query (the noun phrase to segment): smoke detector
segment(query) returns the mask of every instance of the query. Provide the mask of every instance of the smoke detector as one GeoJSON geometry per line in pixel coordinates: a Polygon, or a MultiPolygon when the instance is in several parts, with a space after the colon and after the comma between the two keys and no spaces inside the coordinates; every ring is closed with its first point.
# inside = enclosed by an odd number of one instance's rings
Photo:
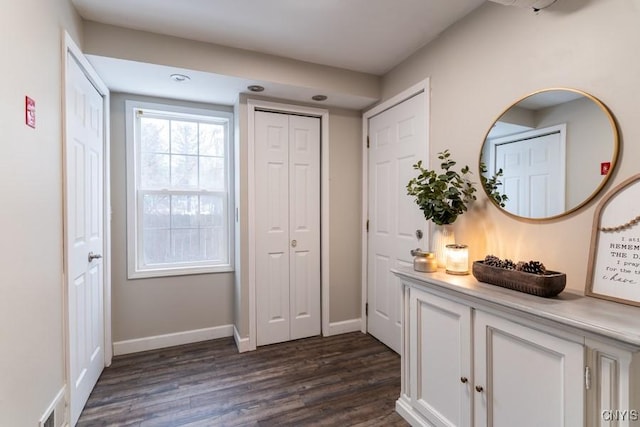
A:
{"type": "Polygon", "coordinates": [[[531,8],[536,11],[547,8],[556,2],[558,0],[488,0],[493,2],[508,6],[514,6],[522,8],[531,8]]]}

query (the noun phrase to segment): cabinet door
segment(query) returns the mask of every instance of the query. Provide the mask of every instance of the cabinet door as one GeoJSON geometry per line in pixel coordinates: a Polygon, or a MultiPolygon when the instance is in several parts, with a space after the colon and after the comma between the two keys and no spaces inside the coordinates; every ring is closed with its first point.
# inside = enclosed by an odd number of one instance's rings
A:
{"type": "Polygon", "coordinates": [[[436,426],[469,426],[471,421],[471,374],[471,308],[414,288],[411,292],[410,313],[410,371],[414,373],[410,381],[410,392],[413,408],[436,426]]]}
{"type": "Polygon", "coordinates": [[[475,394],[474,405],[475,425],[496,427],[583,426],[584,416],[584,346],[579,344],[538,331],[480,311],[474,311],[474,354],[475,394]]]}
{"type": "Polygon", "coordinates": [[[629,351],[600,342],[588,339],[586,343],[588,348],[588,365],[590,369],[589,376],[587,426],[627,427],[639,421],[640,401],[640,396],[634,395],[634,390],[638,388],[640,380],[640,370],[634,366],[633,354],[629,351]]]}

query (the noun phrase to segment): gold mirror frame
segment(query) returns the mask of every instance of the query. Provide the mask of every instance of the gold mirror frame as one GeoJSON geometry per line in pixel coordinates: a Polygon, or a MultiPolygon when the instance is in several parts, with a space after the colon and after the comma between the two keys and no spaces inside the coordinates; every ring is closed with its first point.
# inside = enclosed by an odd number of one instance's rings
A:
{"type": "MultiPolygon", "coordinates": [[[[479,157],[479,167],[480,175],[482,175],[482,164],[486,164],[483,154],[484,154],[489,136],[496,125],[509,111],[523,102],[537,95],[558,91],[566,92],[578,99],[584,97],[592,102],[605,114],[611,130],[611,159],[602,159],[610,162],[610,167],[606,175],[603,176],[596,188],[580,202],[567,208],[561,213],[549,216],[541,217],[532,217],[522,216],[512,212],[501,206],[488,192],[486,188],[482,186],[490,201],[500,210],[510,216],[515,218],[536,221],[545,221],[557,219],[568,215],[580,209],[592,200],[602,190],[609,180],[617,165],[619,150],[619,134],[615,119],[609,109],[598,99],[592,95],[578,89],[566,88],[550,88],[544,89],[530,93],[518,99],[502,111],[493,122],[485,134],[479,157]]],[[[490,170],[486,176],[490,177],[492,174],[490,170]]]]}

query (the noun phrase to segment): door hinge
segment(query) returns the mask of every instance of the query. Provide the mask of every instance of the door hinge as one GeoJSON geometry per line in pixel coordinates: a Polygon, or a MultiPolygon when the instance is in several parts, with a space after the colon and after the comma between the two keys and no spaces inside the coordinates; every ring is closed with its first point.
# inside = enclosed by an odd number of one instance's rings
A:
{"type": "Polygon", "coordinates": [[[365,316],[368,316],[368,303],[365,303],[365,316]]]}
{"type": "Polygon", "coordinates": [[[591,386],[591,371],[589,366],[585,366],[584,374],[585,388],[586,390],[590,390],[591,386]]]}
{"type": "Polygon", "coordinates": [[[367,148],[371,147],[370,146],[370,139],[368,135],[367,137],[367,148]]]}
{"type": "Polygon", "coordinates": [[[368,234],[369,230],[369,220],[367,220],[366,223],[366,231],[368,234]]]}

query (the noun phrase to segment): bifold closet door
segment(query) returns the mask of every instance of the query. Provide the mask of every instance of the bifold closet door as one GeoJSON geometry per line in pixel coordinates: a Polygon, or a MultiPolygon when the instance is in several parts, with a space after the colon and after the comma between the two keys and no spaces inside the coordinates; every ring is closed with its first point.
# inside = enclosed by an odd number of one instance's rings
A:
{"type": "Polygon", "coordinates": [[[255,115],[255,184],[256,290],[257,345],[263,345],[316,335],[320,334],[320,118],[257,111],[255,115]]]}

